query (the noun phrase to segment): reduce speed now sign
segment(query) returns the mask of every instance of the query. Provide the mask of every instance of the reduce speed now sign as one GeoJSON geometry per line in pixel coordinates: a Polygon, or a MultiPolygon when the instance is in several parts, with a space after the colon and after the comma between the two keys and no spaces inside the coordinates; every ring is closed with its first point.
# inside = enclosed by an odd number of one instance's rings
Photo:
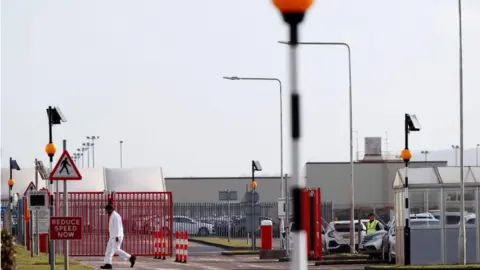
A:
{"type": "Polygon", "coordinates": [[[82,217],[50,217],[50,239],[55,240],[81,240],[83,237],[83,228],[82,217]]]}

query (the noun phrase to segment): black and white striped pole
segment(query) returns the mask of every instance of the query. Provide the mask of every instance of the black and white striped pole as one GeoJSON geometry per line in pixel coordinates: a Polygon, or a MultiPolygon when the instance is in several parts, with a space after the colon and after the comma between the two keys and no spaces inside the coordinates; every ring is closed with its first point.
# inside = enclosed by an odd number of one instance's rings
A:
{"type": "Polygon", "coordinates": [[[404,265],[411,265],[411,248],[411,239],[409,222],[410,220],[409,202],[408,183],[408,173],[409,163],[412,157],[412,153],[409,149],[409,135],[410,131],[420,131],[420,125],[415,115],[411,114],[405,114],[405,147],[401,153],[401,157],[405,164],[404,194],[405,200],[405,209],[404,213],[405,217],[404,236],[404,265]]]}
{"type": "Polygon", "coordinates": [[[306,185],[306,181],[300,177],[300,110],[300,97],[298,89],[297,54],[297,48],[299,43],[298,32],[298,26],[303,21],[305,14],[313,3],[313,0],[273,0],[273,2],[282,15],[283,19],[289,26],[289,54],[291,97],[291,127],[292,145],[291,152],[292,156],[291,161],[293,181],[294,185],[292,190],[293,202],[294,227],[292,228],[294,247],[291,269],[300,270],[307,270],[308,266],[305,225],[302,218],[302,211],[305,206],[302,197],[302,192],[306,185]]]}

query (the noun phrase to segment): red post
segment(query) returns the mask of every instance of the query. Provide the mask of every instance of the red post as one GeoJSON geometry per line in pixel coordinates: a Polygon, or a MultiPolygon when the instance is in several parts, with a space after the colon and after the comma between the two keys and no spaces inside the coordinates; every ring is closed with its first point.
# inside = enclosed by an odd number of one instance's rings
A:
{"type": "Polygon", "coordinates": [[[307,243],[307,258],[309,258],[311,253],[311,246],[310,235],[311,231],[310,220],[310,192],[308,189],[304,189],[302,193],[302,198],[304,207],[303,212],[304,213],[302,222],[306,233],[307,243]]]}
{"type": "Polygon", "coordinates": [[[264,250],[272,250],[273,248],[273,225],[272,221],[268,220],[262,220],[261,223],[261,249],[264,250]]]}
{"type": "Polygon", "coordinates": [[[48,244],[49,238],[47,233],[46,233],[39,234],[40,254],[41,253],[48,253],[48,244]]]}
{"type": "Polygon", "coordinates": [[[321,192],[320,188],[317,188],[315,192],[315,203],[314,205],[315,209],[314,213],[315,217],[315,242],[315,256],[318,260],[322,260],[323,258],[322,254],[323,252],[322,231],[322,217],[321,196],[321,192]]]}

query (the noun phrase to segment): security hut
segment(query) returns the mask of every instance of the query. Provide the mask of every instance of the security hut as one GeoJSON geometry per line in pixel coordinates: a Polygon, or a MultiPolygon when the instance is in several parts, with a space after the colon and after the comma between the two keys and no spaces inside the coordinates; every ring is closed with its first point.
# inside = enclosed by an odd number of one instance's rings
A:
{"type": "MultiPolygon", "coordinates": [[[[460,230],[460,211],[464,211],[466,230],[466,246],[465,255],[468,263],[480,262],[480,224],[476,219],[476,215],[479,208],[480,167],[464,167],[465,208],[461,210],[460,189],[460,167],[433,167],[429,168],[408,168],[408,186],[410,217],[411,243],[410,259],[411,264],[453,264],[458,262],[458,242],[460,230]]],[[[404,264],[405,255],[403,234],[405,223],[405,192],[404,188],[406,173],[404,168],[398,170],[393,183],[394,195],[395,222],[389,232],[390,242],[395,244],[396,258],[397,264],[404,264]]]]}

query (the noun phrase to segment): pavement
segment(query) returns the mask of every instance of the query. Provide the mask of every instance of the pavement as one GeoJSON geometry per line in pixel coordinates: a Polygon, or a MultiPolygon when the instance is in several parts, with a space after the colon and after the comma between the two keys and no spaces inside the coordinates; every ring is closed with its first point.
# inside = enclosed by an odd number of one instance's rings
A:
{"type": "MultiPolygon", "coordinates": [[[[276,260],[259,260],[257,256],[245,256],[227,257],[219,255],[212,255],[208,256],[192,256],[187,263],[176,263],[171,257],[166,260],[158,260],[147,258],[139,258],[134,268],[130,268],[129,262],[121,261],[117,256],[114,260],[113,265],[113,269],[131,269],[154,270],[245,270],[249,269],[254,270],[270,270],[268,269],[284,270],[291,269],[289,262],[279,262],[276,260]]],[[[324,266],[314,266],[314,262],[309,262],[309,269],[328,269],[335,270],[346,269],[357,270],[365,268],[361,265],[346,265],[324,266]]],[[[97,269],[103,264],[103,258],[98,257],[92,258],[93,257],[87,258],[75,258],[85,264],[90,265],[97,269]]]]}

